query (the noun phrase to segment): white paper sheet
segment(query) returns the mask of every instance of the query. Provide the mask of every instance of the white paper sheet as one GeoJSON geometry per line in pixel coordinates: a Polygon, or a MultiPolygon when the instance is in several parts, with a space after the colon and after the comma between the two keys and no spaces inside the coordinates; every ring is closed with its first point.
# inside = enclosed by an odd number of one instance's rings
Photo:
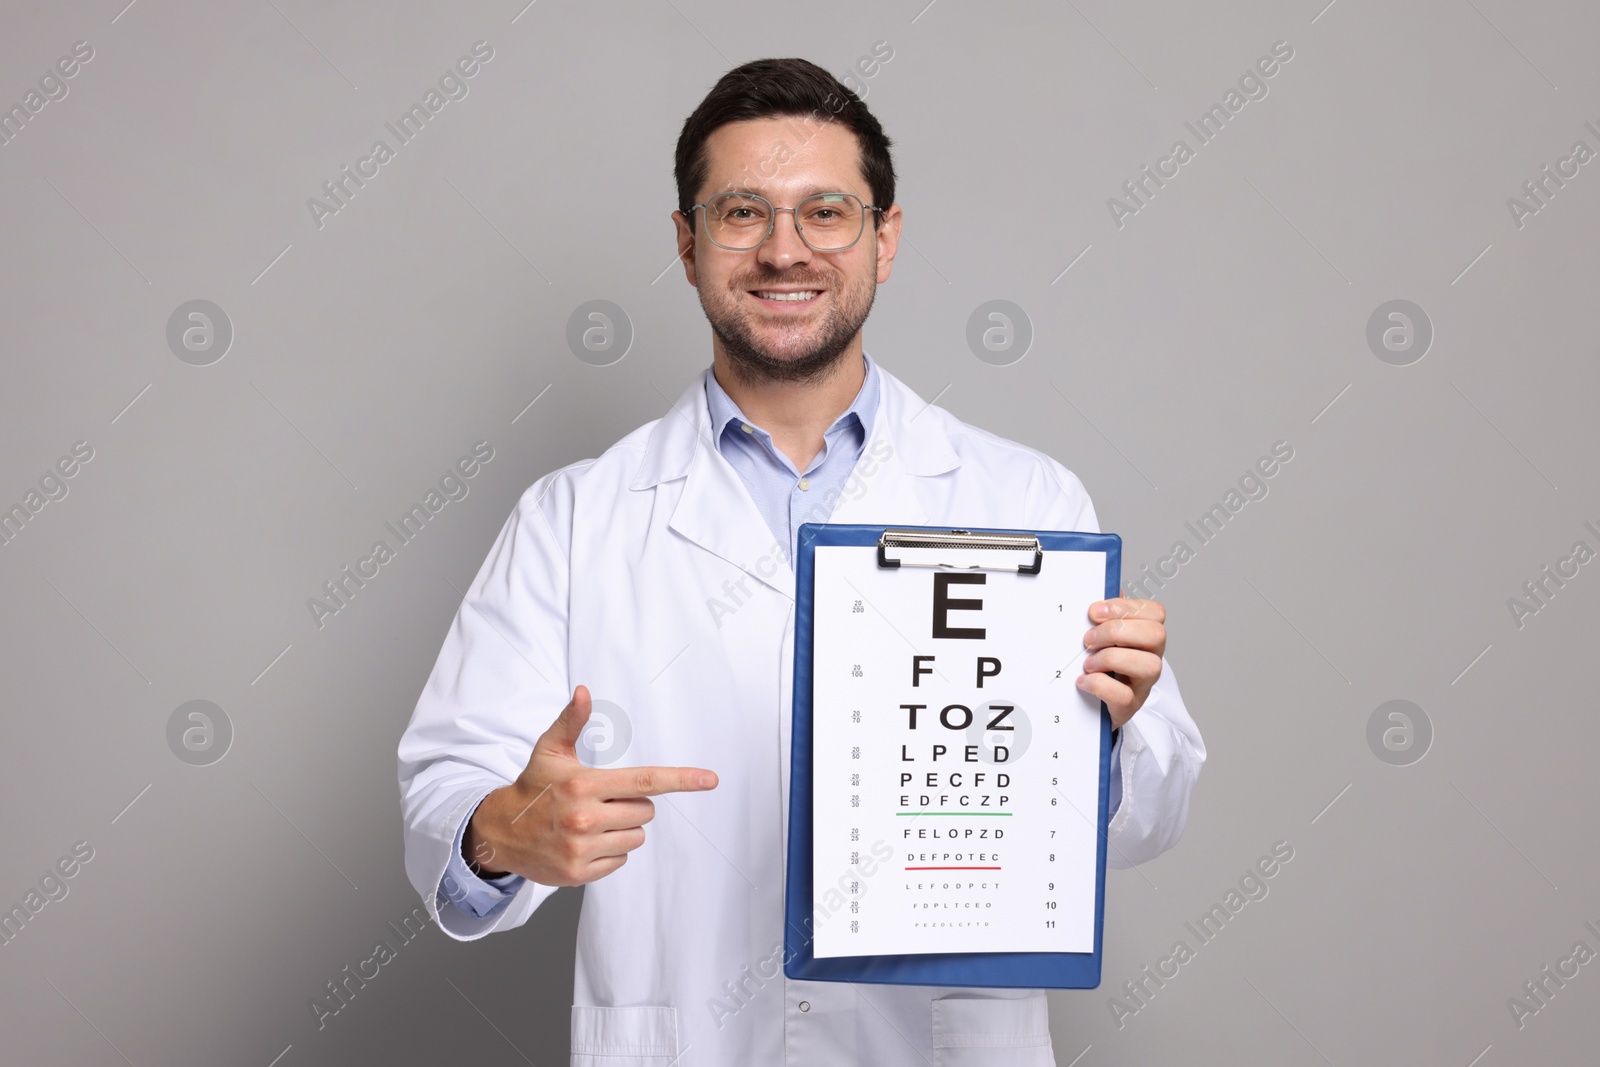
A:
{"type": "Polygon", "coordinates": [[[814,954],[817,958],[955,952],[1090,952],[1094,947],[1100,731],[1099,701],[1078,689],[1089,604],[1104,598],[1104,552],[1046,552],[1040,574],[877,566],[874,548],[827,546],[815,549],[813,704],[814,954]]]}

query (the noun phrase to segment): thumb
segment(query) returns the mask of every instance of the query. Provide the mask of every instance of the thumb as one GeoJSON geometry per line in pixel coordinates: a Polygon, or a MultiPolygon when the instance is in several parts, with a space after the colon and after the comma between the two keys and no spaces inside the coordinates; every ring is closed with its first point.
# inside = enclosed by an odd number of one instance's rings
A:
{"type": "Polygon", "coordinates": [[[592,709],[591,697],[586,687],[580,684],[575,688],[573,697],[540,738],[535,747],[535,754],[540,752],[576,759],[575,746],[589,719],[592,709]]]}

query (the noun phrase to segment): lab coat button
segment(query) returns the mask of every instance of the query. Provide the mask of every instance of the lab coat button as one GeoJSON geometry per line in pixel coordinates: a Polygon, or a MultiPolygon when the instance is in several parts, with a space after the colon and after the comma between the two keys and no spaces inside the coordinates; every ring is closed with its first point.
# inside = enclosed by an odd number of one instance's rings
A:
{"type": "Polygon", "coordinates": [[[798,1005],[800,1011],[809,1013],[810,1007],[809,1001],[801,1001],[798,1005]]]}

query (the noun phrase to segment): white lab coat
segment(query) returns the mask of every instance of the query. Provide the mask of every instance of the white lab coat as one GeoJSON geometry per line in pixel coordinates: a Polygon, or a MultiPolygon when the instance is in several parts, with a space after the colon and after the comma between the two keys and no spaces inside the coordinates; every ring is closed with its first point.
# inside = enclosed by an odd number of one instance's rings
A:
{"type": "MultiPolygon", "coordinates": [[[[794,607],[793,571],[738,476],[714,447],[702,375],[665,416],[631,433],[601,455],[543,476],[526,491],[499,535],[455,618],[398,750],[408,876],[447,934],[463,941],[521,926],[555,888],[527,882],[500,914],[481,921],[435,901],[455,832],[483,795],[517,778],[539,737],[580,684],[623,710],[632,738],[618,765],[680,765],[713,768],[721,782],[713,791],[660,797],[644,843],[616,872],[586,886],[578,931],[571,1064],[587,1067],[730,1067],[870,1064],[874,1067],[1042,1067],[1053,1062],[1042,991],[788,981],[781,973],[794,607]]],[[[830,522],[1099,531],[1096,516],[1079,478],[1046,455],[970,426],[924,401],[880,366],[883,389],[871,436],[830,522]]],[[[1121,804],[1110,825],[1108,863],[1125,867],[1154,857],[1178,841],[1206,749],[1167,666],[1145,705],[1121,731],[1121,804]]]]}

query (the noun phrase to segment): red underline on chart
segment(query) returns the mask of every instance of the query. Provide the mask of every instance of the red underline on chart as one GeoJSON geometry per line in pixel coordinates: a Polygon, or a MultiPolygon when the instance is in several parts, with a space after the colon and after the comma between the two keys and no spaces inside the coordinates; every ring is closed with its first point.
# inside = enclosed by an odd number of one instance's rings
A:
{"type": "Polygon", "coordinates": [[[903,868],[908,871],[915,870],[999,870],[1003,868],[996,866],[918,866],[903,868]]]}

